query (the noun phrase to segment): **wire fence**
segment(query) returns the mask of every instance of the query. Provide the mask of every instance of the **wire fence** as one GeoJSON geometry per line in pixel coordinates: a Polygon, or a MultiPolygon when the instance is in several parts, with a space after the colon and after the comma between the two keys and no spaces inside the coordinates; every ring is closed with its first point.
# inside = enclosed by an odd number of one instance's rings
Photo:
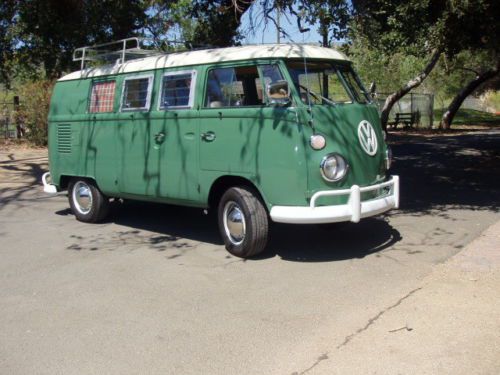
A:
{"type": "Polygon", "coordinates": [[[13,102],[0,102],[0,133],[6,138],[20,138],[24,133],[24,126],[18,123],[18,116],[16,116],[17,111],[19,108],[19,97],[15,96],[13,102]]]}
{"type": "MultiPolygon", "coordinates": [[[[389,114],[389,119],[388,124],[390,127],[397,128],[401,126],[415,128],[432,128],[434,119],[434,94],[409,93],[395,103],[389,114]]],[[[377,96],[377,100],[380,108],[382,108],[389,93],[379,93],[377,96]]]]}

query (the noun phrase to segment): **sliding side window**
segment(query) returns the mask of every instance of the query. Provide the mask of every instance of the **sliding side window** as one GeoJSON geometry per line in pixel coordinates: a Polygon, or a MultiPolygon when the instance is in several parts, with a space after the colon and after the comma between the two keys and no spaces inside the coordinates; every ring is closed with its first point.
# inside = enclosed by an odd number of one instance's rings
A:
{"type": "Polygon", "coordinates": [[[150,105],[153,75],[149,76],[132,77],[124,79],[123,88],[121,106],[121,111],[133,111],[148,110],[150,105]]]}
{"type": "Polygon", "coordinates": [[[208,74],[207,89],[205,102],[205,106],[210,108],[225,107],[260,106],[263,104],[262,97],[262,92],[258,93],[257,86],[259,83],[259,75],[256,66],[245,66],[241,67],[219,68],[210,70],[208,74]]]}
{"type": "Polygon", "coordinates": [[[97,113],[112,112],[114,109],[115,87],[115,81],[102,81],[100,82],[94,82],[92,86],[89,104],[89,113],[97,113]]]}
{"type": "Polygon", "coordinates": [[[192,108],[193,106],[195,87],[196,75],[196,71],[184,71],[182,72],[174,72],[165,74],[162,79],[160,100],[159,105],[159,109],[178,108],[192,108]]]}

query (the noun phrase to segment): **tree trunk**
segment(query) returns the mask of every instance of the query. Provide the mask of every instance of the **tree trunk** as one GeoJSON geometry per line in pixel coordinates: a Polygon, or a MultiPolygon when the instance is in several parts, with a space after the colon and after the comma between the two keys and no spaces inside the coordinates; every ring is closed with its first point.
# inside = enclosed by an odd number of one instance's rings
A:
{"type": "Polygon", "coordinates": [[[394,104],[414,88],[419,86],[430,73],[436,64],[442,52],[442,49],[435,49],[432,55],[430,60],[427,65],[421,73],[411,80],[398,90],[387,97],[381,112],[381,120],[382,128],[386,131],[389,114],[394,104]]]}
{"type": "Polygon", "coordinates": [[[466,97],[473,93],[481,84],[495,77],[499,73],[499,69],[497,65],[497,68],[489,70],[481,74],[477,74],[475,78],[466,84],[457,94],[453,99],[449,105],[446,111],[444,112],[439,125],[440,129],[448,130],[451,126],[454,117],[461,106],[466,97]]]}

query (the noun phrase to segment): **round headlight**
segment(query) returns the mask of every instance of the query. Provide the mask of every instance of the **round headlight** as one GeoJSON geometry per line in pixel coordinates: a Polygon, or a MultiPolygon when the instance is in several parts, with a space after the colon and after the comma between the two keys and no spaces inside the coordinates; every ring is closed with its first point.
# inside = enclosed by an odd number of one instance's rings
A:
{"type": "Polygon", "coordinates": [[[320,166],[321,173],[323,178],[329,182],[333,182],[341,180],[346,174],[348,169],[348,165],[345,159],[339,154],[327,154],[322,160],[320,166]]]}
{"type": "Polygon", "coordinates": [[[386,169],[389,170],[392,164],[392,149],[388,146],[387,145],[386,156],[386,169]]]}

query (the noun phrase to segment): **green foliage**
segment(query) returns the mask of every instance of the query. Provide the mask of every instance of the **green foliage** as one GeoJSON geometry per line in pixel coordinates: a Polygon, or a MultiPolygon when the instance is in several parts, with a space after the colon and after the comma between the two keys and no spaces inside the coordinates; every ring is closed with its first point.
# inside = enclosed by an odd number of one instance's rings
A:
{"type": "Polygon", "coordinates": [[[500,91],[489,91],[485,93],[486,99],[486,101],[490,107],[495,108],[497,112],[497,116],[498,118],[498,113],[500,113],[500,91]]]}
{"type": "MultiPolygon", "coordinates": [[[[457,94],[461,89],[479,73],[483,72],[489,69],[494,61],[494,57],[490,51],[480,50],[473,51],[469,50],[463,50],[451,59],[443,56],[439,65],[428,78],[424,84],[424,90],[435,93],[436,97],[436,107],[443,107],[448,104],[451,98],[457,94]]],[[[489,87],[479,88],[480,93],[489,87]]]]}
{"type": "Polygon", "coordinates": [[[194,0],[191,5],[190,12],[191,17],[197,20],[193,32],[192,43],[203,45],[211,45],[221,47],[238,44],[241,39],[241,35],[238,29],[240,25],[242,15],[252,6],[252,1],[237,1],[237,8],[235,8],[233,0],[209,0],[211,1],[194,0]]]}
{"type": "Polygon", "coordinates": [[[348,23],[350,19],[350,7],[348,2],[344,0],[322,0],[318,1],[306,0],[300,1],[289,1],[288,8],[289,12],[294,12],[295,6],[299,11],[296,15],[300,16],[303,20],[305,24],[311,25],[319,24],[319,34],[323,37],[322,46],[330,46],[333,41],[341,40],[347,36],[348,27],[348,23]]]}
{"type": "MultiPolygon", "coordinates": [[[[35,0],[15,1],[9,0],[4,4],[12,4],[12,8],[4,12],[5,5],[1,6],[0,25],[7,24],[6,28],[8,33],[12,52],[9,60],[20,64],[25,71],[37,70],[41,66],[46,77],[51,79],[60,76],[63,72],[72,70],[72,53],[75,48],[86,45],[118,39],[130,36],[143,26],[145,17],[145,5],[143,1],[137,0],[35,0]]],[[[12,78],[4,76],[4,82],[12,78]]]]}
{"type": "Polygon", "coordinates": [[[387,53],[393,53],[399,51],[421,56],[433,48],[442,48],[448,56],[452,57],[463,50],[472,50],[479,49],[498,50],[499,29],[498,20],[500,16],[497,0],[448,0],[444,1],[428,0],[353,0],[355,15],[352,30],[355,35],[362,36],[369,42],[371,48],[376,48],[387,53]]]}
{"type": "Polygon", "coordinates": [[[16,9],[14,0],[7,0],[0,2],[0,82],[10,86],[10,79],[13,69],[11,62],[14,50],[14,44],[12,34],[14,20],[16,9]]]}
{"type": "Polygon", "coordinates": [[[48,114],[52,90],[55,82],[48,80],[37,80],[39,81],[28,82],[20,86],[18,89],[21,104],[20,108],[16,114],[16,122],[23,124],[26,128],[26,135],[28,140],[35,145],[42,146],[47,145],[48,127],[48,114]]]}
{"type": "MultiPolygon", "coordinates": [[[[477,125],[496,126],[500,126],[500,116],[495,114],[480,111],[471,109],[462,109],[464,108],[458,110],[457,114],[455,115],[453,123],[457,125],[477,125]]],[[[440,119],[445,109],[436,109],[435,112],[435,119],[440,119]]]]}
{"type": "Polygon", "coordinates": [[[401,52],[390,54],[384,53],[376,49],[368,48],[362,42],[354,41],[345,51],[353,61],[354,65],[362,79],[366,83],[375,81],[377,83],[378,91],[384,93],[389,93],[398,89],[407,82],[409,78],[416,76],[423,68],[426,62],[423,58],[401,52]]]}
{"type": "Polygon", "coordinates": [[[183,40],[188,41],[193,39],[194,29],[197,23],[190,15],[192,2],[189,0],[153,0],[146,12],[147,16],[145,23],[143,32],[144,36],[152,38],[155,46],[159,48],[167,49],[165,45],[165,40],[183,40]]]}

